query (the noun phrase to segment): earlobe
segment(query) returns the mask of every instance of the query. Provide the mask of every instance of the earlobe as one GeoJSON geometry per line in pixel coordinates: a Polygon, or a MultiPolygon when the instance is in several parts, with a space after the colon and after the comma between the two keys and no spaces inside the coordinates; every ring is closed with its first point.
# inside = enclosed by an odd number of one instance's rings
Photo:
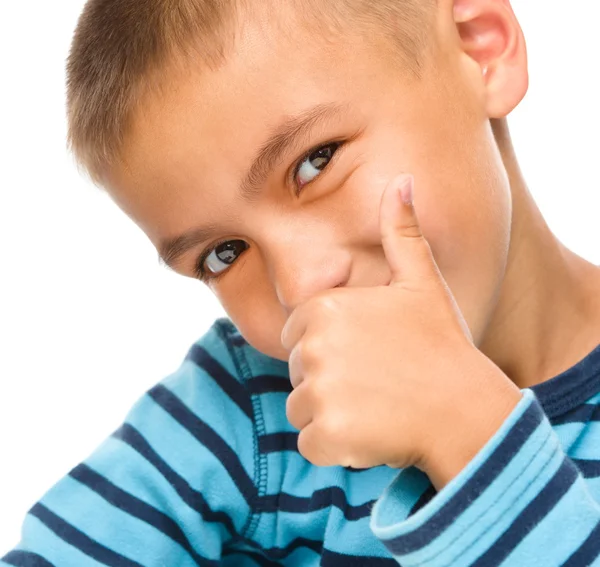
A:
{"type": "Polygon", "coordinates": [[[462,51],[478,64],[482,75],[477,79],[483,82],[486,98],[486,112],[490,118],[502,118],[508,115],[519,103],[526,94],[528,86],[527,56],[523,33],[509,3],[503,0],[455,0],[453,7],[454,20],[460,39],[462,51]]]}

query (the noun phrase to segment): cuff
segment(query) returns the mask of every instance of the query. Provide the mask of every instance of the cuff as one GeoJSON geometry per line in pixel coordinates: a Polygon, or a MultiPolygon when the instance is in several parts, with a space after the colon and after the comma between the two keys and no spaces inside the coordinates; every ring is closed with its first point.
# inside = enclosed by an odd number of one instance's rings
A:
{"type": "Polygon", "coordinates": [[[373,507],[370,524],[371,529],[403,567],[419,566],[423,567],[465,565],[470,565],[492,548],[561,467],[565,456],[557,436],[532,390],[523,389],[523,397],[495,434],[459,474],[438,493],[434,491],[426,475],[414,467],[404,469],[384,491],[373,507]]]}

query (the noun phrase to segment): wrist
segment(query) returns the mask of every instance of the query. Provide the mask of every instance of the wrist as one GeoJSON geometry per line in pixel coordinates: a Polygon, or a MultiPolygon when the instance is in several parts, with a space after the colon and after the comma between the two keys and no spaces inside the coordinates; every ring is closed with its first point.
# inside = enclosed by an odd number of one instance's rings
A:
{"type": "Polygon", "coordinates": [[[460,473],[497,432],[522,398],[522,392],[502,373],[501,380],[496,376],[489,381],[483,380],[485,392],[467,398],[462,404],[453,404],[444,418],[440,420],[438,432],[432,436],[429,445],[423,453],[422,459],[415,466],[426,474],[438,492],[460,473]]]}

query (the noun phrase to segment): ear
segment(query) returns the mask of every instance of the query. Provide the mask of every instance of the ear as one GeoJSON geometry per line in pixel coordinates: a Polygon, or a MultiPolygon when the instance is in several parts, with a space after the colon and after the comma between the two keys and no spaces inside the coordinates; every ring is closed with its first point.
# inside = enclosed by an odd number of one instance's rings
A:
{"type": "Polygon", "coordinates": [[[479,65],[483,82],[485,91],[487,113],[489,118],[504,118],[519,104],[527,92],[529,79],[528,75],[526,46],[523,33],[508,0],[454,0],[454,19],[460,38],[462,51],[479,65]]]}

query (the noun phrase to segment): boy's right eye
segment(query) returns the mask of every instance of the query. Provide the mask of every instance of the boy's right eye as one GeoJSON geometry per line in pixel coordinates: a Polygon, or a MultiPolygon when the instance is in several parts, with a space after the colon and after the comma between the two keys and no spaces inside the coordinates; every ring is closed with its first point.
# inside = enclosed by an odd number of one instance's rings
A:
{"type": "Polygon", "coordinates": [[[214,280],[218,279],[239,256],[249,247],[247,243],[241,240],[228,240],[217,244],[203,253],[198,260],[195,270],[196,276],[203,281],[214,280]]]}

